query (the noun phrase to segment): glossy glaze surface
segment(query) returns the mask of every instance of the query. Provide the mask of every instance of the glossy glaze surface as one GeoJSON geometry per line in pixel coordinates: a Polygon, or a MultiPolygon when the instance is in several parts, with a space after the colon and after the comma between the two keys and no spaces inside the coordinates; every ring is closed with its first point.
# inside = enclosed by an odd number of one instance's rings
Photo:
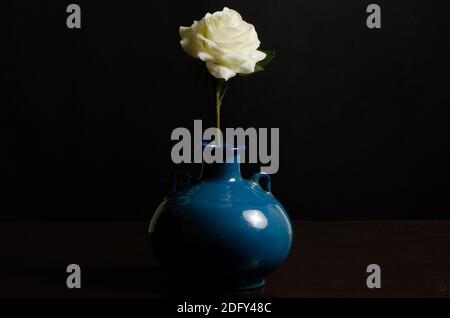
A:
{"type": "Polygon", "coordinates": [[[240,173],[239,162],[218,164],[204,164],[202,174],[199,180],[180,189],[174,186],[155,213],[150,224],[149,230],[152,251],[156,259],[167,269],[183,279],[244,287],[248,285],[253,287],[262,285],[262,277],[278,268],[288,255],[292,240],[292,228],[288,217],[282,206],[270,191],[270,176],[257,174],[250,180],[243,179],[240,173]],[[260,178],[263,182],[264,190],[260,184],[260,178]]]}

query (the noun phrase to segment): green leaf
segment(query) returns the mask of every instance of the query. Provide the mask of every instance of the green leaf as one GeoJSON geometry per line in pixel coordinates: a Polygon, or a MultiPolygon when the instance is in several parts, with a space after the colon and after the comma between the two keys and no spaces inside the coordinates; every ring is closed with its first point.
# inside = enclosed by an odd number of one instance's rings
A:
{"type": "Polygon", "coordinates": [[[255,73],[260,71],[264,71],[264,67],[260,66],[262,65],[256,64],[255,67],[254,73],[255,71],[255,73]]]}

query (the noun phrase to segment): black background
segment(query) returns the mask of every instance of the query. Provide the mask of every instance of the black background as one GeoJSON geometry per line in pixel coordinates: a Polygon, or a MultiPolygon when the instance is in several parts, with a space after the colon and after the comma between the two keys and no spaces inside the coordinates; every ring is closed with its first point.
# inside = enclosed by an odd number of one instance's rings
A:
{"type": "MultiPolygon", "coordinates": [[[[368,29],[366,23],[368,1],[311,1],[78,1],[82,14],[82,29],[66,28],[67,1],[3,1],[2,6],[2,26],[1,105],[1,183],[0,220],[148,220],[167,191],[166,176],[179,168],[170,159],[172,129],[179,127],[193,128],[193,119],[202,119],[206,128],[214,124],[214,102],[203,64],[185,54],[179,46],[178,28],[226,5],[239,11],[247,21],[255,25],[264,49],[274,49],[278,54],[266,71],[251,77],[233,79],[223,107],[223,126],[228,127],[280,127],[280,171],[273,178],[273,191],[292,217],[303,219],[359,219],[372,218],[437,219],[450,217],[449,119],[449,85],[448,12],[442,1],[376,1],[382,7],[382,30],[368,29]]],[[[244,166],[244,174],[248,175],[253,168],[244,166]]],[[[199,168],[190,166],[186,168],[196,172],[199,168]]]]}

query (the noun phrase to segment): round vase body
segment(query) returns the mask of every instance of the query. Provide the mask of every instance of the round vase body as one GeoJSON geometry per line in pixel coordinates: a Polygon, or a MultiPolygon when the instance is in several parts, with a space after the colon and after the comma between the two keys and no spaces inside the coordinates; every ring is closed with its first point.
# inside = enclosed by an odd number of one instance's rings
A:
{"type": "Polygon", "coordinates": [[[177,277],[195,284],[236,288],[251,288],[264,286],[264,276],[278,268],[287,257],[292,243],[292,227],[287,214],[281,204],[270,192],[270,178],[266,175],[258,174],[250,180],[242,179],[240,172],[238,157],[234,163],[225,163],[203,164],[203,171],[199,180],[180,189],[172,189],[157,209],[150,223],[149,232],[152,253],[157,261],[165,268],[177,277]],[[260,185],[260,179],[266,181],[265,186],[260,185]]]}

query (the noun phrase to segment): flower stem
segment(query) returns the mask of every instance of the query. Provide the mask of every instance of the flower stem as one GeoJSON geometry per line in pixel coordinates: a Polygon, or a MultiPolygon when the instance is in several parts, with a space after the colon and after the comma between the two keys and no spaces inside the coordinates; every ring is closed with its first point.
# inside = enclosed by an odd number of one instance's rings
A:
{"type": "Polygon", "coordinates": [[[222,144],[223,136],[220,130],[221,126],[220,119],[220,114],[222,103],[224,97],[228,87],[228,83],[223,79],[217,79],[216,84],[216,119],[217,135],[218,139],[217,144],[220,145],[222,144]]]}
{"type": "Polygon", "coordinates": [[[220,119],[221,101],[220,92],[217,92],[216,95],[216,125],[217,129],[218,145],[221,145],[221,138],[219,138],[221,132],[220,131],[220,119]]]}

